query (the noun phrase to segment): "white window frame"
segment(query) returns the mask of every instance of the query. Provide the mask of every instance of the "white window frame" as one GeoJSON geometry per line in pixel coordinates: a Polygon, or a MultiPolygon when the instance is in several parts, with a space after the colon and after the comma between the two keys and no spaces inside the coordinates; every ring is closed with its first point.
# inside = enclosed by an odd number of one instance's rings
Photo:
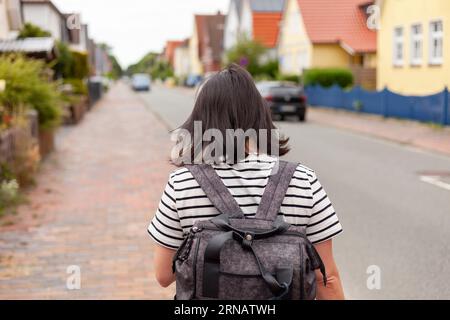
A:
{"type": "Polygon", "coordinates": [[[423,57],[423,25],[420,23],[415,23],[411,25],[410,33],[411,31],[410,56],[410,61],[412,66],[418,66],[422,65],[423,57]],[[419,27],[420,33],[414,33],[415,27],[419,27]],[[419,52],[416,52],[416,43],[419,43],[419,52]]]}
{"type": "Polygon", "coordinates": [[[404,27],[402,26],[395,26],[393,30],[393,65],[396,67],[400,67],[404,65],[404,27]],[[398,45],[401,45],[401,58],[398,57],[398,45]],[[398,30],[401,30],[402,33],[401,36],[398,36],[397,33],[398,30]]]}
{"type": "Polygon", "coordinates": [[[443,63],[444,45],[444,31],[443,20],[441,19],[431,20],[429,26],[430,30],[429,35],[429,63],[432,65],[440,65],[443,63]],[[441,55],[439,56],[434,56],[434,40],[437,40],[435,39],[440,39],[441,43],[441,55]],[[441,25],[442,30],[438,31],[433,31],[433,26],[438,23],[442,24],[441,25]]]}

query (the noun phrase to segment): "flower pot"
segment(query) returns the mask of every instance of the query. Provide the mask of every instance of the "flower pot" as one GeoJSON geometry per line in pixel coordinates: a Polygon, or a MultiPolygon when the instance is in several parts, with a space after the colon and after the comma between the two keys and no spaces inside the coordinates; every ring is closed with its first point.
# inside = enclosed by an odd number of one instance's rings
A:
{"type": "Polygon", "coordinates": [[[43,158],[53,151],[55,145],[54,140],[55,140],[54,136],[55,132],[55,128],[50,128],[42,129],[42,127],[39,131],[39,147],[41,158],[43,158]]]}

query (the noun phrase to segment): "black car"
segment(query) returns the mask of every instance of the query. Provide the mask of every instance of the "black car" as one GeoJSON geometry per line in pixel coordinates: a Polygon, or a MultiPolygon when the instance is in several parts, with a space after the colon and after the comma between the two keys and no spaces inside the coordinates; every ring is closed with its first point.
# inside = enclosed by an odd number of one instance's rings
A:
{"type": "Polygon", "coordinates": [[[282,121],[285,117],[293,115],[298,117],[299,121],[305,121],[307,108],[306,97],[302,88],[294,83],[286,82],[270,81],[268,82],[261,82],[257,84],[257,88],[265,100],[266,100],[274,115],[280,115],[282,121]]]}

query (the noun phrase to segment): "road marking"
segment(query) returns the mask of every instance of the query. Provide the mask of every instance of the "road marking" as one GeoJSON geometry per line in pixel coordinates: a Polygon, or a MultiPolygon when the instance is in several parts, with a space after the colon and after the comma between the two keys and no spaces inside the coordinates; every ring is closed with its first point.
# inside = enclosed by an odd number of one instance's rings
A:
{"type": "Polygon", "coordinates": [[[439,176],[420,176],[420,180],[422,181],[444,189],[450,191],[450,184],[446,183],[443,182],[439,180],[439,176]]]}

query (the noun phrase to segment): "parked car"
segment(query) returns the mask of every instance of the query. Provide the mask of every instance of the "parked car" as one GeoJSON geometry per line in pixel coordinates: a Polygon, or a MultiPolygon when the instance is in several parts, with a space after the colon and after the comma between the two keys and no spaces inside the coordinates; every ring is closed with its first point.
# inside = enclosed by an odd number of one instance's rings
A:
{"type": "Polygon", "coordinates": [[[150,91],[151,87],[151,79],[149,75],[141,73],[142,74],[135,74],[132,76],[131,83],[133,90],[138,91],[150,91]]]}
{"type": "Polygon", "coordinates": [[[203,77],[199,75],[189,75],[186,80],[186,83],[185,83],[187,87],[195,87],[200,84],[203,80],[203,77]]]}
{"type": "Polygon", "coordinates": [[[257,87],[262,96],[267,102],[271,110],[273,115],[280,115],[282,121],[286,117],[284,116],[296,115],[300,121],[305,121],[307,108],[307,100],[302,87],[290,82],[273,81],[257,82],[257,87]]]}

